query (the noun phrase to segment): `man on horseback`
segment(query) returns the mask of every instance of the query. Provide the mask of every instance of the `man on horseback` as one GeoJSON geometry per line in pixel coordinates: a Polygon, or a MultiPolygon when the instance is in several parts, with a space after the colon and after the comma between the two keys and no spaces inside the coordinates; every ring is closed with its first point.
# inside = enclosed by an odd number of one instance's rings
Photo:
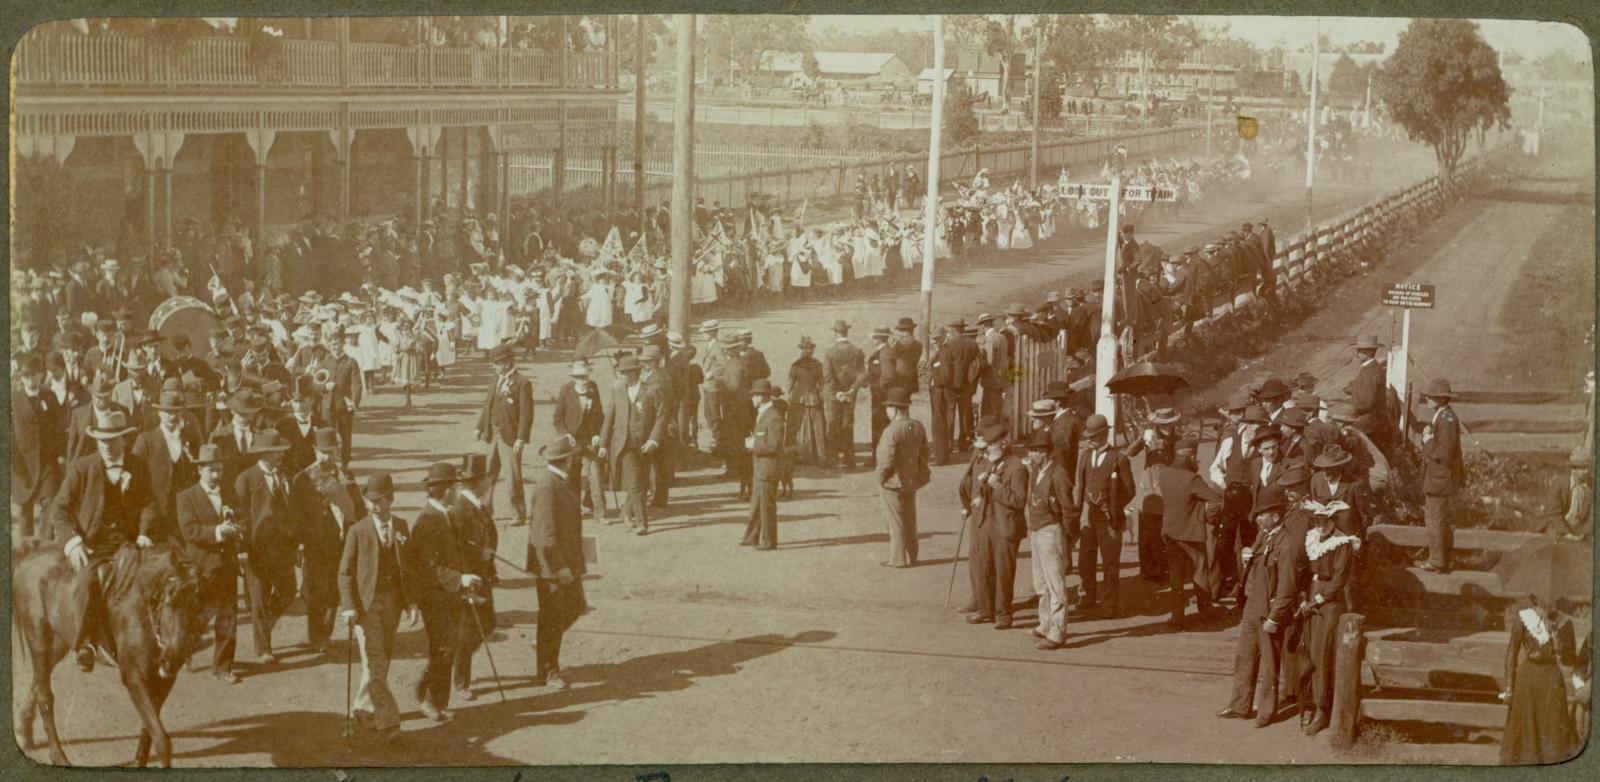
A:
{"type": "Polygon", "coordinates": [[[137,432],[121,410],[100,414],[86,432],[96,443],[96,452],[71,462],[52,508],[52,519],[60,538],[66,540],[64,552],[78,576],[73,595],[84,614],[74,646],[76,661],[85,672],[94,669],[94,646],[103,642],[104,607],[101,597],[102,566],[106,566],[121,545],[133,539],[141,549],[153,544],[148,535],[156,521],[156,509],[150,498],[143,465],[127,451],[127,437],[137,432]]]}

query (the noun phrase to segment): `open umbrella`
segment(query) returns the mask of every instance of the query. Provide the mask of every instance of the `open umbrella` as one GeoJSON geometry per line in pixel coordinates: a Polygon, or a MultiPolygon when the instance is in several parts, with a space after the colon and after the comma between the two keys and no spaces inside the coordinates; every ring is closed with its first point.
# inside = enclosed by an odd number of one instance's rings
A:
{"type": "Polygon", "coordinates": [[[1189,383],[1177,366],[1152,362],[1140,362],[1129,366],[1116,373],[1108,383],[1108,388],[1114,393],[1141,397],[1152,395],[1170,395],[1180,388],[1187,387],[1189,383]]]}
{"type": "Polygon", "coordinates": [[[1503,556],[1493,571],[1500,577],[1505,592],[1513,594],[1530,594],[1546,605],[1563,598],[1588,601],[1592,594],[1593,553],[1589,545],[1581,541],[1549,537],[1542,537],[1530,541],[1503,556]]]}

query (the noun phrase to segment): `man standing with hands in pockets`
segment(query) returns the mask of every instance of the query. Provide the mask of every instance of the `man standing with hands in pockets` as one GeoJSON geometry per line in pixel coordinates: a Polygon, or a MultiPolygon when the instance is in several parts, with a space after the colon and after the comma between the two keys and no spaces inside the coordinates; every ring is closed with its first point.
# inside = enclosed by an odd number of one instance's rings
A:
{"type": "Polygon", "coordinates": [[[523,526],[527,520],[522,471],[522,453],[531,433],[533,418],[532,382],[516,372],[513,347],[503,344],[492,352],[491,359],[498,373],[495,384],[490,391],[478,421],[477,432],[480,439],[491,446],[489,471],[491,486],[487,499],[492,510],[494,498],[494,484],[498,482],[502,470],[509,471],[510,486],[509,490],[516,520],[512,526],[523,526]]]}

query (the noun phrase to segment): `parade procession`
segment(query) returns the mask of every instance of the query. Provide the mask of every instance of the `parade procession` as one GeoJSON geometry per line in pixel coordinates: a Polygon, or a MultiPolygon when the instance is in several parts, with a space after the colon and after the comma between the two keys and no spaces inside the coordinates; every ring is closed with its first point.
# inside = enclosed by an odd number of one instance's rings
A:
{"type": "Polygon", "coordinates": [[[16,44],[9,282],[13,730],[26,760],[54,765],[316,767],[758,763],[1562,763],[1588,741],[1592,647],[1594,404],[1593,103],[1588,48],[1576,27],[1521,20],[1011,15],[827,17],[681,15],[86,19],[39,23],[16,44]],[[1429,67],[1467,74],[1450,94],[1414,80],[1429,67]],[[1015,713],[1002,730],[951,715],[1015,713]],[[1150,742],[1152,713],[1180,737],[1150,742]],[[1086,36],[1106,61],[1081,63],[1086,36]]]}

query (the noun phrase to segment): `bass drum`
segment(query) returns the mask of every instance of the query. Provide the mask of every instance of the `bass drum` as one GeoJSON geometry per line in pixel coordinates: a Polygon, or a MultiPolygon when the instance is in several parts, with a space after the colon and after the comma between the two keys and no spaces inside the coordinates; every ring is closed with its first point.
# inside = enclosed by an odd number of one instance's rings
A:
{"type": "Polygon", "coordinates": [[[175,296],[164,301],[153,311],[148,324],[149,329],[164,338],[159,350],[164,358],[171,359],[176,357],[170,340],[181,335],[187,337],[191,346],[191,354],[203,351],[212,333],[221,328],[221,322],[213,310],[199,299],[188,296],[175,296]]]}

